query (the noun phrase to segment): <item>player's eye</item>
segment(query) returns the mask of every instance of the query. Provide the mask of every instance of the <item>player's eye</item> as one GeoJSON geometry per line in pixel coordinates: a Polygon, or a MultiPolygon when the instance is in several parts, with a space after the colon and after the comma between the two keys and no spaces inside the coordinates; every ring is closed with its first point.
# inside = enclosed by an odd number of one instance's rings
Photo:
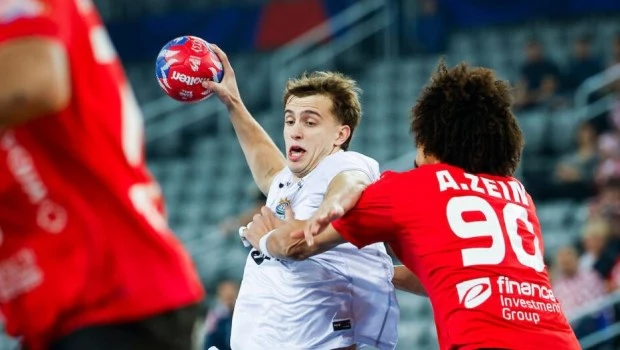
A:
{"type": "Polygon", "coordinates": [[[316,122],[312,121],[307,121],[306,124],[307,126],[311,126],[311,127],[316,125],[316,122]]]}
{"type": "Polygon", "coordinates": [[[294,123],[294,120],[290,119],[289,120],[285,120],[285,124],[290,126],[294,125],[295,121],[294,123]]]}

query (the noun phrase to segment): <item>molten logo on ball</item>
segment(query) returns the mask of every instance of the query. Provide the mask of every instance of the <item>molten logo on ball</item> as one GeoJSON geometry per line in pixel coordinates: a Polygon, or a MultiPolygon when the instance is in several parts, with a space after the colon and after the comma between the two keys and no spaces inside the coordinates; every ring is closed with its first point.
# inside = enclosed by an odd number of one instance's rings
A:
{"type": "Polygon", "coordinates": [[[200,38],[192,36],[182,36],[171,41],[164,46],[157,57],[156,66],[156,75],[159,84],[165,93],[176,100],[184,102],[195,102],[203,100],[211,96],[213,92],[202,87],[202,82],[210,80],[220,82],[223,76],[223,68],[220,60],[212,50],[207,42],[200,38]]]}

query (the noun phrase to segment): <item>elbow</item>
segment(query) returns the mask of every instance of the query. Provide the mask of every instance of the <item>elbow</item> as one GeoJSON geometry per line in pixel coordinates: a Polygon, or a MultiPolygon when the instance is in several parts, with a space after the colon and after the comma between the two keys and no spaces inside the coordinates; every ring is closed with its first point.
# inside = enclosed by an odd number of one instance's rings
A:
{"type": "Polygon", "coordinates": [[[68,82],[50,77],[49,81],[42,82],[36,86],[36,89],[23,87],[17,87],[14,89],[8,89],[0,98],[0,126],[5,127],[10,127],[41,117],[58,113],[64,110],[69,106],[71,98],[71,90],[68,82]]]}
{"type": "Polygon", "coordinates": [[[45,96],[41,96],[41,103],[43,107],[44,105],[45,114],[51,114],[60,112],[68,107],[70,103],[71,97],[71,93],[70,88],[68,83],[64,82],[54,82],[51,84],[53,87],[51,92],[45,94],[45,96]]]}
{"type": "Polygon", "coordinates": [[[31,99],[33,105],[40,106],[40,114],[45,115],[57,113],[67,108],[70,103],[71,97],[71,89],[70,76],[67,70],[64,72],[51,73],[44,77],[41,77],[37,88],[30,91],[31,99]]]}
{"type": "Polygon", "coordinates": [[[424,297],[428,297],[428,295],[423,287],[419,286],[418,288],[415,288],[411,290],[411,294],[412,293],[419,296],[424,297]]]}
{"type": "Polygon", "coordinates": [[[3,81],[3,85],[0,91],[0,121],[3,126],[11,126],[36,118],[57,113],[67,108],[71,99],[71,81],[70,68],[65,49],[60,43],[52,40],[35,38],[14,40],[0,46],[0,62],[8,68],[3,81]]]}

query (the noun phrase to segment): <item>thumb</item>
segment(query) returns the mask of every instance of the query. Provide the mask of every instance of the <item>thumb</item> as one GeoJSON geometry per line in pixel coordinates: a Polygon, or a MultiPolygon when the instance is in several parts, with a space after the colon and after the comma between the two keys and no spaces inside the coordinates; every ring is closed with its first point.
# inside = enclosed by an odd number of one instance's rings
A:
{"type": "Polygon", "coordinates": [[[213,91],[217,93],[219,92],[220,88],[219,84],[211,80],[207,80],[207,81],[202,82],[202,87],[208,90],[209,90],[213,91]]]}
{"type": "Polygon", "coordinates": [[[290,221],[294,220],[294,213],[291,207],[289,206],[288,205],[285,209],[285,219],[286,221],[290,221]]]}
{"type": "Polygon", "coordinates": [[[337,206],[332,209],[329,215],[330,222],[340,218],[344,215],[344,208],[341,206],[337,206]]]}

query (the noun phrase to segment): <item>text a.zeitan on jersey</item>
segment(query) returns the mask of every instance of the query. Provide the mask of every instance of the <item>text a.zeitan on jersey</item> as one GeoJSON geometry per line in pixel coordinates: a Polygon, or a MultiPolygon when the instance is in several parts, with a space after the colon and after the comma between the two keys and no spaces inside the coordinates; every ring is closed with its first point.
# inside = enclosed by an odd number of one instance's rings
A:
{"type": "MultiPolygon", "coordinates": [[[[527,194],[522,184],[515,180],[499,181],[465,173],[466,182],[458,183],[446,169],[436,173],[440,191],[454,190],[464,195],[451,197],[446,206],[446,214],[450,228],[455,235],[465,241],[478,238],[489,238],[492,245],[479,246],[463,245],[461,255],[464,267],[481,266],[500,266],[505,263],[508,250],[526,270],[531,269],[533,274],[544,274],[545,267],[542,252],[542,243],[526,208],[530,206],[527,194]],[[482,196],[472,195],[472,191],[507,200],[501,207],[494,207],[482,196]],[[483,214],[483,218],[478,220],[465,220],[463,214],[477,212],[483,214]],[[525,248],[526,243],[530,249],[525,248]]],[[[501,276],[486,276],[462,281],[455,286],[459,301],[466,309],[474,309],[494,296],[500,298],[501,317],[510,321],[524,321],[538,324],[541,320],[542,313],[561,313],[560,305],[548,284],[543,284],[501,276]]]]}

